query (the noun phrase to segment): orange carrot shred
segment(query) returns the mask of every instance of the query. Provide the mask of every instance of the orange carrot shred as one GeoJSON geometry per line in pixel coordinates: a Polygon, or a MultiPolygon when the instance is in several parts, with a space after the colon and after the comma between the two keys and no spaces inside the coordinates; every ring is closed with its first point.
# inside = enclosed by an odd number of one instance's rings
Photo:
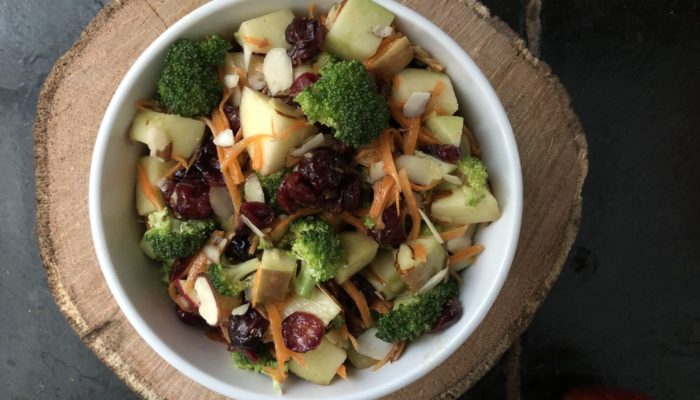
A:
{"type": "Polygon", "coordinates": [[[263,156],[263,147],[261,141],[257,141],[251,146],[254,146],[254,149],[252,163],[251,165],[253,169],[257,171],[262,168],[264,163],[263,156]]]}
{"type": "Polygon", "coordinates": [[[284,219],[278,221],[273,227],[270,233],[270,237],[275,241],[280,239],[286,232],[293,221],[299,218],[320,212],[320,210],[308,208],[304,208],[299,210],[293,214],[284,219]]]}
{"type": "Polygon", "coordinates": [[[245,43],[261,47],[265,47],[269,46],[269,42],[266,38],[262,39],[259,39],[251,36],[245,35],[244,34],[241,38],[245,43]]]}
{"type": "Polygon", "coordinates": [[[441,238],[445,241],[448,241],[463,236],[469,228],[469,224],[467,224],[462,226],[446,231],[440,233],[441,238]]]}
{"type": "Polygon", "coordinates": [[[484,251],[484,246],[480,244],[476,244],[478,245],[471,246],[460,251],[448,257],[448,265],[451,265],[455,263],[475,256],[479,254],[484,251]]]}
{"type": "Polygon", "coordinates": [[[405,169],[401,169],[399,173],[399,180],[400,186],[406,200],[406,203],[408,207],[408,211],[411,216],[412,222],[411,230],[408,236],[408,241],[413,240],[419,237],[420,231],[421,219],[416,200],[406,173],[405,169]]]}
{"type": "Polygon", "coordinates": [[[358,310],[359,310],[363,325],[367,328],[371,326],[372,320],[369,308],[366,299],[362,293],[362,292],[358,290],[351,280],[347,280],[341,285],[349,296],[351,297],[357,306],[358,310]]]}
{"type": "Polygon", "coordinates": [[[163,210],[164,206],[155,192],[143,166],[142,166],[140,162],[137,166],[137,170],[139,185],[143,193],[146,197],[158,210],[163,210]]]}
{"type": "Polygon", "coordinates": [[[272,334],[275,351],[274,351],[278,366],[278,372],[281,379],[280,383],[286,379],[287,375],[284,369],[285,362],[291,358],[300,363],[303,363],[301,356],[289,350],[286,346],[282,332],[282,320],[279,309],[276,304],[265,304],[265,308],[270,323],[269,328],[272,334]]]}
{"type": "Polygon", "coordinates": [[[357,218],[346,211],[343,211],[340,215],[341,219],[348,224],[353,226],[354,227],[359,231],[366,234],[367,232],[367,228],[362,221],[357,218]]]}
{"type": "Polygon", "coordinates": [[[420,243],[415,243],[409,247],[413,248],[412,249],[414,254],[414,258],[418,261],[423,262],[427,262],[427,253],[425,247],[420,243]]]}
{"type": "Polygon", "coordinates": [[[418,136],[418,140],[425,143],[430,144],[440,144],[441,142],[436,139],[427,129],[423,128],[424,129],[421,129],[418,136]]]}
{"type": "Polygon", "coordinates": [[[347,372],[344,364],[341,364],[337,371],[337,375],[342,379],[347,379],[347,372]]]}
{"type": "Polygon", "coordinates": [[[416,117],[408,119],[408,130],[406,135],[403,141],[403,153],[409,155],[414,155],[417,144],[418,139],[421,129],[421,124],[420,117],[416,117]]]}
{"type": "Polygon", "coordinates": [[[392,177],[386,174],[384,177],[374,183],[373,186],[374,195],[372,204],[370,209],[368,215],[374,222],[377,229],[384,229],[384,224],[382,218],[383,212],[388,205],[391,194],[398,193],[397,187],[392,177]]]}
{"type": "Polygon", "coordinates": [[[312,3],[308,5],[308,14],[310,19],[314,19],[315,18],[316,10],[316,4],[312,3]]]}

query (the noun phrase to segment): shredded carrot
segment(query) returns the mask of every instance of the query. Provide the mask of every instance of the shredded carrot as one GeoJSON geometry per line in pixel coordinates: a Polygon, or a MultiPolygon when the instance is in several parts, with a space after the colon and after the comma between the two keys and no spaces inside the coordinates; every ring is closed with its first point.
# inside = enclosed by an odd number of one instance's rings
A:
{"type": "Polygon", "coordinates": [[[419,133],[418,138],[419,141],[422,142],[429,144],[440,144],[441,142],[436,139],[432,134],[431,132],[424,128],[422,128],[419,133]]]}
{"type": "Polygon", "coordinates": [[[459,237],[464,236],[469,227],[469,224],[467,224],[462,226],[446,231],[440,233],[441,238],[445,241],[447,241],[458,238],[459,237]]]}
{"type": "Polygon", "coordinates": [[[427,253],[425,247],[420,243],[415,243],[410,246],[413,251],[414,257],[417,261],[423,262],[427,262],[427,253]]]}
{"type": "Polygon", "coordinates": [[[261,47],[268,47],[270,44],[267,38],[261,39],[246,35],[243,35],[241,38],[245,43],[261,47]]]}
{"type": "Polygon", "coordinates": [[[347,378],[347,372],[344,364],[341,364],[337,371],[337,374],[341,379],[346,380],[347,378]]]}
{"type": "Polygon", "coordinates": [[[251,165],[253,169],[257,171],[261,169],[264,163],[263,156],[263,147],[261,141],[257,141],[252,145],[254,149],[253,154],[252,164],[251,165]]]}
{"type": "Polygon", "coordinates": [[[258,268],[254,274],[253,277],[252,288],[251,286],[252,298],[251,304],[254,309],[257,305],[257,295],[256,295],[259,288],[260,282],[261,268],[258,268]]]}
{"type": "Polygon", "coordinates": [[[277,304],[265,304],[265,309],[267,313],[269,322],[269,328],[272,334],[276,360],[278,365],[279,383],[285,382],[287,375],[284,368],[285,362],[291,358],[303,365],[303,359],[299,354],[295,353],[288,349],[285,343],[282,331],[282,319],[277,304]]]}
{"type": "Polygon", "coordinates": [[[432,182],[428,185],[419,185],[412,182],[411,181],[411,186],[412,190],[417,191],[425,191],[430,190],[434,188],[439,185],[442,181],[442,179],[436,179],[436,180],[432,182]]]}
{"type": "Polygon", "coordinates": [[[260,134],[258,135],[250,136],[234,144],[234,146],[230,147],[225,150],[225,159],[221,167],[225,168],[229,167],[230,163],[242,153],[250,145],[260,140],[273,138],[273,136],[268,134],[260,134]]]}
{"type": "Polygon", "coordinates": [[[392,309],[392,305],[389,301],[382,299],[378,299],[371,303],[373,304],[369,307],[380,314],[384,315],[388,314],[391,310],[392,309]]]}
{"type": "Polygon", "coordinates": [[[181,156],[173,153],[171,156],[171,158],[177,161],[181,165],[185,168],[189,168],[189,164],[188,160],[184,159],[185,158],[181,156]]]}
{"type": "MultiPolygon", "coordinates": [[[[307,126],[309,124],[304,120],[299,120],[293,123],[281,131],[276,132],[273,125],[272,131],[272,135],[275,140],[281,141],[285,140],[293,133],[307,126]]],[[[273,120],[274,122],[274,117],[273,120]]]]}
{"type": "Polygon", "coordinates": [[[362,293],[362,292],[358,290],[351,280],[347,280],[341,285],[346,292],[353,300],[357,306],[364,326],[366,328],[370,327],[372,323],[372,320],[369,308],[366,299],[362,293]]]}
{"type": "Polygon", "coordinates": [[[310,20],[315,18],[316,10],[316,4],[312,3],[308,5],[308,12],[310,20]]]}
{"type": "Polygon", "coordinates": [[[373,189],[374,193],[373,197],[373,201],[370,209],[368,215],[374,222],[377,229],[384,229],[384,225],[382,217],[384,210],[388,206],[392,194],[398,194],[397,186],[391,176],[385,174],[385,176],[373,184],[373,189]]]}
{"type": "MultiPolygon", "coordinates": [[[[353,335],[348,332],[348,339],[355,350],[355,351],[359,351],[359,344],[356,339],[353,335]]],[[[345,328],[346,330],[347,332],[347,328],[345,328]]]]}
{"type": "Polygon", "coordinates": [[[293,214],[284,219],[279,220],[273,227],[270,233],[270,237],[275,241],[280,239],[286,232],[293,221],[299,218],[310,215],[320,212],[320,210],[309,208],[304,208],[299,210],[293,214]]]}
{"type": "Polygon", "coordinates": [[[480,244],[476,244],[478,245],[471,246],[460,251],[448,257],[448,265],[451,265],[455,263],[475,256],[479,254],[484,251],[484,246],[480,244]]]}
{"type": "Polygon", "coordinates": [[[408,130],[406,135],[403,141],[403,153],[409,155],[414,154],[421,129],[421,122],[420,117],[408,118],[408,130]]]}
{"type": "Polygon", "coordinates": [[[377,161],[379,157],[377,148],[378,146],[376,141],[373,141],[370,146],[360,149],[357,153],[355,157],[355,161],[364,166],[368,167],[372,164],[377,161]]]}
{"type": "Polygon", "coordinates": [[[481,150],[476,139],[470,129],[465,126],[463,128],[463,134],[466,135],[470,145],[470,150],[473,156],[478,157],[476,158],[481,158],[482,154],[481,150]]]}
{"type": "Polygon", "coordinates": [[[447,86],[443,81],[439,80],[435,85],[431,91],[431,97],[426,107],[426,110],[431,110],[431,109],[435,110],[439,114],[444,114],[444,112],[436,107],[435,103],[441,94],[446,90],[447,86]]]}
{"type": "Polygon", "coordinates": [[[362,221],[357,218],[346,211],[343,211],[340,215],[341,219],[348,224],[352,225],[354,227],[359,231],[366,234],[367,232],[367,228],[362,221]]]}
{"type": "Polygon", "coordinates": [[[400,186],[406,200],[406,203],[408,207],[408,211],[411,216],[412,222],[411,230],[408,236],[408,241],[413,240],[419,237],[420,231],[421,218],[418,209],[418,205],[408,179],[405,169],[401,169],[399,173],[399,180],[400,186]]]}
{"type": "MultiPolygon", "coordinates": [[[[195,281],[198,276],[206,271],[211,263],[209,259],[201,249],[190,261],[187,269],[189,270],[185,285],[185,290],[189,291],[193,290],[195,281]]],[[[208,239],[207,244],[215,243],[225,239],[222,231],[214,231],[208,239]]]]}
{"type": "MultiPolygon", "coordinates": [[[[393,142],[392,138],[393,134],[396,130],[392,128],[388,128],[383,131],[379,139],[379,147],[381,158],[384,163],[384,169],[395,181],[398,187],[400,186],[398,173],[393,158],[393,142]]],[[[397,211],[400,201],[399,192],[397,190],[395,196],[397,211]]]]}
{"type": "Polygon", "coordinates": [[[369,58],[363,62],[367,70],[370,71],[374,68],[377,61],[381,59],[390,47],[390,44],[404,36],[400,33],[396,32],[391,35],[385,38],[381,41],[379,46],[375,52],[374,55],[369,58]]]}
{"type": "Polygon", "coordinates": [[[376,371],[382,368],[384,365],[393,361],[397,358],[397,354],[401,355],[400,354],[405,346],[405,342],[397,342],[393,344],[392,349],[387,354],[384,359],[383,359],[376,364],[375,365],[372,370],[376,371]]]}
{"type": "Polygon", "coordinates": [[[143,167],[140,162],[137,166],[137,171],[139,184],[143,193],[150,202],[159,210],[163,210],[164,206],[154,190],[152,185],[143,167]]]}

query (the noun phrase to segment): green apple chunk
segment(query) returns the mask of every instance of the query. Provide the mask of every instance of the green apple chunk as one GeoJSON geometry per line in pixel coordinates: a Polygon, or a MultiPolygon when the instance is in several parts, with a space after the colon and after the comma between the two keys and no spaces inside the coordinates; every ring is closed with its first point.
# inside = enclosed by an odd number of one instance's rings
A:
{"type": "Polygon", "coordinates": [[[476,206],[471,207],[466,205],[466,191],[472,190],[466,186],[461,188],[453,189],[450,195],[439,199],[433,202],[431,206],[431,216],[438,220],[446,223],[463,224],[473,224],[492,221],[500,218],[500,213],[498,203],[494,196],[487,189],[482,198],[476,206]]]}
{"type": "Polygon", "coordinates": [[[130,132],[130,137],[133,141],[137,141],[146,144],[151,151],[151,155],[158,156],[166,161],[170,160],[171,154],[168,154],[168,147],[172,144],[171,153],[186,159],[190,157],[199,145],[202,139],[205,129],[205,124],[201,121],[172,114],[168,114],[151,111],[140,111],[133,120],[130,132]]]}
{"type": "Polygon", "coordinates": [[[437,140],[444,144],[447,144],[459,147],[461,141],[464,122],[462,117],[458,116],[435,116],[428,119],[425,123],[426,126],[437,140]]]}
{"type": "Polygon", "coordinates": [[[282,320],[295,312],[305,312],[317,316],[326,326],[342,311],[340,307],[332,297],[324,290],[318,287],[314,289],[309,298],[296,295],[291,296],[286,302],[282,310],[282,320]]]}
{"type": "Polygon", "coordinates": [[[254,281],[253,290],[252,294],[254,303],[276,303],[284,300],[289,287],[290,282],[297,268],[297,260],[286,252],[278,249],[267,249],[263,253],[260,265],[254,281]]]}
{"type": "Polygon", "coordinates": [[[436,238],[432,237],[423,237],[401,245],[398,251],[396,264],[401,275],[401,280],[413,291],[420,289],[431,277],[444,268],[447,253],[443,245],[436,238]],[[424,261],[417,259],[416,255],[418,246],[422,246],[425,252],[426,260],[424,261]]]}
{"type": "Polygon", "coordinates": [[[414,92],[431,92],[432,96],[425,110],[424,114],[428,115],[433,111],[440,115],[452,115],[458,110],[458,104],[454,90],[450,79],[447,74],[424,69],[406,68],[394,76],[392,91],[392,102],[403,105],[414,92]]]}
{"type": "MultiPolygon", "coordinates": [[[[163,178],[167,170],[174,166],[175,162],[174,161],[164,162],[155,157],[147,156],[139,158],[139,164],[144,170],[150,184],[154,187],[153,191],[160,202],[163,204],[163,200],[161,192],[157,187],[158,185],[158,181],[163,178]]],[[[141,179],[137,179],[136,192],[136,205],[137,211],[140,216],[145,216],[158,210],[154,204],[145,196],[141,183],[141,179]]]]}
{"type": "Polygon", "coordinates": [[[345,232],[338,235],[341,244],[347,256],[347,263],[339,268],[334,278],[338,284],[342,284],[353,275],[358,272],[373,260],[376,256],[379,245],[374,239],[360,232],[345,232]]]}
{"type": "Polygon", "coordinates": [[[406,37],[404,36],[382,45],[386,47],[380,52],[378,52],[372,57],[366,61],[366,66],[369,71],[378,77],[386,80],[390,80],[397,73],[408,65],[412,60],[414,55],[412,45],[406,37]]]}
{"type": "Polygon", "coordinates": [[[275,134],[284,136],[280,139],[272,138],[261,139],[253,145],[248,146],[248,152],[252,160],[255,160],[255,152],[261,149],[262,153],[262,162],[260,168],[256,171],[264,175],[268,175],[281,169],[285,166],[287,152],[294,147],[300,145],[305,138],[316,132],[316,128],[307,122],[297,110],[278,99],[269,97],[245,86],[242,93],[240,109],[241,126],[244,138],[259,135],[272,135],[274,130],[275,134]]]}
{"type": "Polygon", "coordinates": [[[236,36],[237,39],[242,46],[248,46],[255,53],[266,54],[270,49],[279,47],[288,48],[291,46],[285,39],[285,31],[287,27],[294,19],[294,15],[291,10],[286,9],[271,13],[245,21],[240,26],[236,36]]]}
{"type": "Polygon", "coordinates": [[[380,45],[382,38],[375,36],[372,31],[376,27],[390,26],[394,19],[394,15],[389,11],[369,0],[347,0],[337,13],[334,20],[330,21],[330,26],[325,38],[324,46],[326,50],[346,60],[354,59],[362,61],[372,56],[380,45]]]}
{"type": "Polygon", "coordinates": [[[249,76],[253,75],[257,73],[262,73],[262,68],[264,57],[259,55],[253,55],[252,54],[247,71],[245,68],[244,54],[241,52],[232,52],[234,53],[229,53],[225,56],[224,67],[226,73],[234,73],[238,69],[242,70],[249,76]]]}
{"type": "Polygon", "coordinates": [[[410,181],[420,185],[429,185],[435,181],[441,179],[445,174],[449,174],[456,169],[456,165],[446,163],[436,158],[421,152],[417,151],[415,155],[403,155],[397,158],[395,162],[397,169],[405,169],[408,177],[410,181]]]}
{"type": "Polygon", "coordinates": [[[331,342],[324,338],[316,349],[310,351],[299,355],[303,359],[303,364],[298,363],[293,358],[289,363],[289,370],[296,375],[308,381],[322,385],[328,385],[332,380],[340,367],[346,361],[346,352],[340,347],[331,343],[331,342]]]}
{"type": "Polygon", "coordinates": [[[362,274],[377,291],[379,291],[386,300],[390,300],[394,298],[403,291],[405,285],[401,280],[400,274],[395,267],[396,252],[392,250],[381,249],[377,254],[368,267],[362,270],[362,274]]]}

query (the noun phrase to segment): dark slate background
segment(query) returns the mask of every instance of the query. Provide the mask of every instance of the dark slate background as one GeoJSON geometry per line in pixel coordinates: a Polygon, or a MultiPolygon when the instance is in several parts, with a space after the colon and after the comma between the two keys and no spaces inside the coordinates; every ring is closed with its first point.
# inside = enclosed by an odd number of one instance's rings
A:
{"type": "MultiPolygon", "coordinates": [[[[629,389],[660,399],[700,399],[700,135],[700,3],[695,0],[542,0],[540,38],[529,38],[569,91],[588,138],[590,170],[584,189],[583,223],[575,246],[561,276],[522,340],[520,377],[523,399],[555,399],[574,386],[597,384],[629,389]]],[[[78,339],[59,312],[48,289],[35,237],[32,125],[38,93],[52,63],[78,39],[81,30],[104,4],[106,0],[0,0],[0,288],[3,319],[0,324],[0,399],[80,399],[96,397],[121,399],[136,398],[78,339]]],[[[526,7],[538,0],[489,0],[484,3],[523,37],[537,24],[526,16],[526,7]]],[[[491,371],[464,399],[505,399],[506,368],[504,363],[491,371]]]]}

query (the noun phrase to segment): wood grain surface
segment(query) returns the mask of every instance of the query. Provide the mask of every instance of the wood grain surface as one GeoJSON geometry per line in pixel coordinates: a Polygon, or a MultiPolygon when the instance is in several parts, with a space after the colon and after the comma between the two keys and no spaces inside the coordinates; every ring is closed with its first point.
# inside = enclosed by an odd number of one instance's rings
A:
{"type": "MultiPolygon", "coordinates": [[[[87,211],[88,177],[92,150],[102,116],[119,82],[140,53],[168,26],[205,1],[199,0],[115,0],[104,8],[86,28],[75,46],[57,61],[41,92],[34,131],[35,142],[37,209],[37,231],[42,258],[56,302],[77,334],[119,377],[144,398],[212,399],[221,397],[185,377],[165,362],[138,336],[114,301],[99,270],[92,244],[87,211]]],[[[559,274],[578,229],[581,211],[581,188],[587,172],[586,142],[578,120],[571,108],[568,95],[547,66],[532,56],[521,40],[500,21],[492,17],[484,6],[475,1],[442,0],[436,1],[404,0],[402,2],[430,19],[454,38],[479,66],[494,87],[505,108],[513,128],[521,157],[524,183],[524,214],[519,246],[508,278],[498,298],[482,324],[459,350],[437,369],[413,384],[388,397],[393,399],[456,398],[485,374],[524,330],[559,274]]]]}

